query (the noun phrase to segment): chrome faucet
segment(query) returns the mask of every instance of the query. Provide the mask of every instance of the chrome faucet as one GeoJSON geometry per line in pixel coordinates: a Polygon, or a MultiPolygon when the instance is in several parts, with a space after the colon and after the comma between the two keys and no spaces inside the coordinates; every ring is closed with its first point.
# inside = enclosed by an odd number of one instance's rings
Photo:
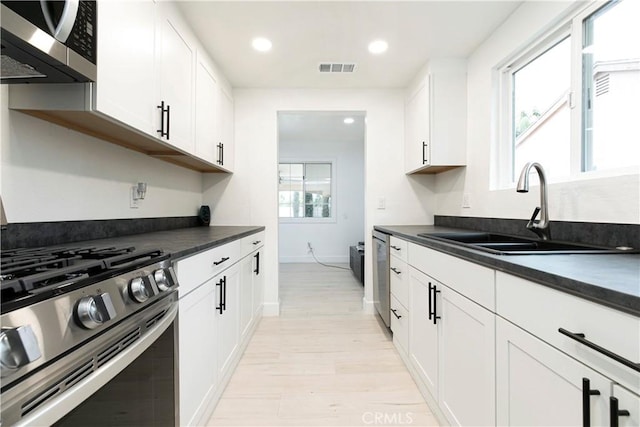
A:
{"type": "Polygon", "coordinates": [[[545,172],[544,171],[543,166],[536,162],[528,162],[522,170],[517,184],[516,191],[520,193],[525,193],[529,191],[529,174],[532,167],[536,169],[539,175],[540,187],[540,206],[535,208],[532,216],[526,226],[527,228],[535,233],[543,240],[550,240],[550,233],[548,213],[548,204],[545,172]],[[536,220],[538,213],[540,213],[540,219],[536,220]]]}

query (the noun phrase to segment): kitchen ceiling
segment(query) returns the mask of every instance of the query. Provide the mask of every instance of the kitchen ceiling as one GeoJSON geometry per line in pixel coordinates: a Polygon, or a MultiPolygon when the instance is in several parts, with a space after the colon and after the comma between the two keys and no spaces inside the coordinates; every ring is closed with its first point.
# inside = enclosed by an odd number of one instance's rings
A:
{"type": "Polygon", "coordinates": [[[483,41],[520,5],[523,1],[330,1],[182,1],[178,2],[185,17],[205,47],[224,73],[233,87],[241,88],[405,88],[429,58],[444,57],[467,57],[483,41]],[[353,73],[319,73],[319,63],[357,64],[353,73]],[[274,45],[269,52],[259,53],[250,46],[255,37],[267,37],[274,45]],[[366,48],[375,38],[388,41],[388,51],[379,55],[371,55],[366,48]]]}

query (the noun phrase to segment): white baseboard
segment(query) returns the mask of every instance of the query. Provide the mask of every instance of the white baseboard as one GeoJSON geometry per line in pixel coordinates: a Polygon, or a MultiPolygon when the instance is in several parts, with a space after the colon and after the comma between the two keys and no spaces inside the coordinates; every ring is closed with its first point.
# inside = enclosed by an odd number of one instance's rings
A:
{"type": "Polygon", "coordinates": [[[374,302],[372,300],[368,300],[364,297],[363,296],[362,302],[363,312],[366,314],[376,314],[374,302]]]}
{"type": "MultiPolygon", "coordinates": [[[[308,256],[282,256],[278,259],[280,263],[314,263],[317,261],[310,255],[308,256]]],[[[324,256],[322,257],[318,257],[318,260],[323,263],[336,264],[342,264],[349,263],[349,256],[324,256]]]]}
{"type": "Polygon", "coordinates": [[[280,301],[279,301],[275,303],[263,303],[262,314],[265,317],[270,317],[279,316],[280,305],[280,301]]]}

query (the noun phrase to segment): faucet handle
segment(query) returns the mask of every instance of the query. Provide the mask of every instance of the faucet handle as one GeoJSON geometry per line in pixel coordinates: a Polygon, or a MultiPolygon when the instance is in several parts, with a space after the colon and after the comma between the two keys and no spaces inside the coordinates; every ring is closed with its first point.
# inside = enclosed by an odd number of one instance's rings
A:
{"type": "Polygon", "coordinates": [[[534,210],[530,220],[528,224],[527,223],[527,228],[531,228],[534,226],[536,217],[537,217],[541,209],[540,207],[536,207],[534,210]]]}

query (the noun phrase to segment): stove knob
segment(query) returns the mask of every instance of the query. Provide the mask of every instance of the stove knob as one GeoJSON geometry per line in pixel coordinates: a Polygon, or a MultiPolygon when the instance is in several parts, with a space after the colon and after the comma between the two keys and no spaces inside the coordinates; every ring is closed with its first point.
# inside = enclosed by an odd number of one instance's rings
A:
{"type": "Polygon", "coordinates": [[[37,339],[30,325],[26,325],[15,328],[2,328],[0,335],[0,372],[3,377],[13,372],[19,368],[41,357],[41,352],[39,348],[37,339]]]}
{"type": "Polygon", "coordinates": [[[149,291],[148,287],[142,278],[134,278],[130,283],[128,288],[131,298],[138,303],[142,303],[148,300],[152,296],[149,291]]]}
{"type": "Polygon", "coordinates": [[[159,269],[154,272],[154,278],[159,289],[159,290],[163,292],[168,290],[171,286],[164,270],[163,269],[159,269]]]}
{"type": "Polygon", "coordinates": [[[104,323],[116,317],[117,313],[116,312],[110,296],[107,292],[100,295],[82,297],[77,303],[75,309],[75,317],[80,326],[89,329],[94,329],[104,323]]]}

